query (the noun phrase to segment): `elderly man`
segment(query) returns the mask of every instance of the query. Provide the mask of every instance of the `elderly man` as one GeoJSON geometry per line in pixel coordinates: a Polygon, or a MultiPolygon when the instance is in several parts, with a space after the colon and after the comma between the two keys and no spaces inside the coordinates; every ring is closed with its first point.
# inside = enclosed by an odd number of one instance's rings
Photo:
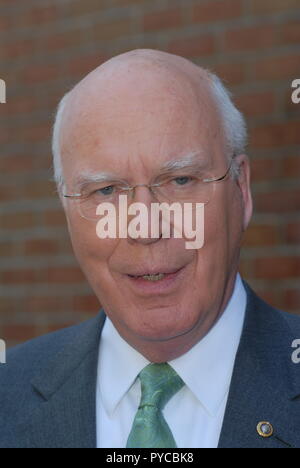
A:
{"type": "MultiPolygon", "coordinates": [[[[217,77],[183,58],[153,50],[136,50],[111,59],[84,78],[61,102],[54,127],[53,144],[55,175],[76,257],[103,308],[98,316],[84,323],[36,339],[10,350],[6,364],[0,368],[1,430],[0,447],[76,447],[137,448],[260,447],[273,448],[300,447],[300,368],[292,357],[294,340],[300,338],[300,318],[272,308],[261,300],[240,277],[238,268],[241,240],[252,214],[248,159],[245,153],[246,132],[243,117],[231,102],[229,95],[217,77]],[[99,236],[96,229],[102,202],[115,206],[116,222],[120,216],[120,195],[126,198],[128,208],[135,203],[150,209],[155,202],[187,204],[192,215],[202,206],[204,242],[199,248],[186,248],[186,235],[176,236],[175,221],[170,236],[163,235],[163,214],[156,223],[156,235],[136,235],[128,229],[127,236],[99,236]]],[[[142,219],[155,224],[150,212],[142,219]]],[[[128,224],[134,213],[129,209],[128,224]]]]}

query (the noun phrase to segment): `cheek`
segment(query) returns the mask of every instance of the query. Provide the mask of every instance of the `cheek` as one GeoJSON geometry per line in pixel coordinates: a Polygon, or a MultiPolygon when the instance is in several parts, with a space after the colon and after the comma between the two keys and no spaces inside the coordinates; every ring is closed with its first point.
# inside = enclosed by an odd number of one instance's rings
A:
{"type": "Polygon", "coordinates": [[[218,192],[212,202],[208,203],[205,208],[205,239],[204,250],[207,254],[207,258],[209,263],[214,266],[218,264],[220,268],[222,262],[228,262],[232,256],[238,249],[240,244],[242,232],[243,209],[240,196],[236,187],[233,184],[228,187],[224,187],[224,190],[218,192]]]}
{"type": "MultiPolygon", "coordinates": [[[[108,262],[116,247],[118,241],[115,239],[99,239],[96,233],[96,222],[88,221],[75,215],[73,212],[67,216],[68,227],[73,248],[76,257],[82,268],[87,275],[94,269],[94,265],[98,265],[105,266],[108,262]]],[[[101,274],[101,269],[98,268],[98,274],[101,274]]]]}

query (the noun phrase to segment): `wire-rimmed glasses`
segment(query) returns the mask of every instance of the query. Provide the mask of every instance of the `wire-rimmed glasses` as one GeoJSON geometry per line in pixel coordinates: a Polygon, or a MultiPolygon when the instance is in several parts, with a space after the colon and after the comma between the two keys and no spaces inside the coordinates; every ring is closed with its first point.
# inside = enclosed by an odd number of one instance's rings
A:
{"type": "Polygon", "coordinates": [[[137,184],[132,186],[125,181],[115,180],[103,182],[93,182],[80,193],[72,194],[63,194],[63,198],[74,200],[78,206],[80,215],[87,220],[98,220],[97,209],[100,204],[109,202],[117,206],[118,204],[120,195],[130,195],[133,199],[136,187],[147,187],[155,198],[160,203],[172,203],[176,202],[183,203],[200,203],[207,204],[213,195],[216,186],[215,184],[226,179],[232,167],[234,156],[232,156],[230,163],[224,175],[220,177],[201,177],[184,170],[180,173],[167,176],[163,176],[157,181],[151,184],[137,184]]]}

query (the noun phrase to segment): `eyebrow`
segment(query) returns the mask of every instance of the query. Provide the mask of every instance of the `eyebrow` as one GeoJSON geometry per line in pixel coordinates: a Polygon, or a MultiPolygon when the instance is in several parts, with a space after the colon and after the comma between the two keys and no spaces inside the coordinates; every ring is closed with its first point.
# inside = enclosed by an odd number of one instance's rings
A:
{"type": "Polygon", "coordinates": [[[168,161],[161,166],[160,171],[163,172],[170,172],[175,170],[193,168],[203,166],[204,161],[199,160],[199,155],[202,154],[202,151],[197,151],[189,153],[185,156],[176,160],[172,160],[168,161]]]}
{"type": "Polygon", "coordinates": [[[95,183],[104,182],[108,181],[119,180],[117,176],[114,173],[106,172],[93,173],[88,171],[82,171],[80,175],[79,176],[75,178],[74,184],[77,190],[79,190],[90,183],[95,183]]]}
{"type": "MultiPolygon", "coordinates": [[[[170,172],[179,170],[184,169],[199,169],[204,166],[204,161],[198,157],[203,153],[199,150],[187,154],[179,159],[173,160],[168,161],[161,166],[158,171],[160,176],[170,172]]],[[[109,172],[99,172],[95,173],[87,171],[83,171],[75,180],[74,183],[76,190],[80,191],[89,184],[94,183],[109,182],[116,181],[120,181],[127,182],[119,177],[115,173],[109,172]]]]}

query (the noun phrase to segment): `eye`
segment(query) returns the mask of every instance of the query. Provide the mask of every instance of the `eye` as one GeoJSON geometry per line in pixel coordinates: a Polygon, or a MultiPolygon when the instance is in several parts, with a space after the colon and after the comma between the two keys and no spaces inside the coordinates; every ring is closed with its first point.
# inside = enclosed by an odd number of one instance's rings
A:
{"type": "Polygon", "coordinates": [[[115,187],[112,185],[108,186],[107,186],[103,188],[97,190],[96,192],[100,192],[103,195],[110,195],[112,194],[115,187]]]}
{"type": "Polygon", "coordinates": [[[193,178],[186,176],[182,177],[178,177],[173,180],[176,181],[176,184],[181,185],[185,185],[193,178]]]}

